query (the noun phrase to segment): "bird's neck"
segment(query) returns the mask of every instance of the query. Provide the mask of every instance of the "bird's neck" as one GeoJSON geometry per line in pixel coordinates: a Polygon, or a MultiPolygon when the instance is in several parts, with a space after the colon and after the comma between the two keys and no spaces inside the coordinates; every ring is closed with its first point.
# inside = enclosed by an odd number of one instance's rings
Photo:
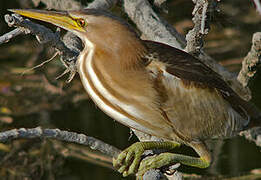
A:
{"type": "MultiPolygon", "coordinates": [[[[100,39],[90,38],[86,39],[85,44],[85,48],[81,54],[78,60],[78,68],[82,67],[83,70],[77,70],[84,72],[86,77],[88,76],[94,82],[96,78],[100,82],[105,86],[117,88],[118,90],[123,89],[128,89],[128,91],[132,91],[138,94],[143,93],[142,91],[147,88],[142,87],[145,84],[149,84],[149,79],[148,74],[145,69],[145,64],[142,57],[146,51],[145,47],[140,39],[135,39],[127,37],[119,43],[119,39],[109,42],[105,40],[100,39]]],[[[128,94],[127,92],[123,94],[128,94]]]]}
{"type": "Polygon", "coordinates": [[[144,83],[148,81],[148,77],[142,57],[145,52],[143,45],[138,42],[130,42],[130,41],[120,46],[116,45],[118,46],[112,51],[109,47],[95,46],[94,51],[92,62],[92,66],[94,70],[98,75],[103,82],[109,86],[107,87],[112,87],[118,90],[123,89],[128,89],[130,92],[121,93],[126,95],[130,93],[134,94],[136,93],[140,93],[140,88],[143,87],[139,85],[140,81],[144,83]]]}
{"type": "Polygon", "coordinates": [[[89,42],[94,46],[94,57],[92,58],[96,59],[105,65],[109,67],[113,67],[114,66],[115,68],[124,70],[137,69],[137,67],[144,65],[144,63],[142,57],[145,54],[146,50],[145,46],[143,44],[142,40],[141,40],[133,34],[129,34],[125,35],[120,35],[117,37],[106,38],[99,36],[94,36],[88,37],[89,42]]]}

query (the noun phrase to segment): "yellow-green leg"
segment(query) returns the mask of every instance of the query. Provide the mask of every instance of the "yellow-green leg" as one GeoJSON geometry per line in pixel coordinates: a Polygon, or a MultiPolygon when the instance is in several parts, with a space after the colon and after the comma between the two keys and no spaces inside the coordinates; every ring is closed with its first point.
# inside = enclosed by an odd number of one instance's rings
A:
{"type": "Polygon", "coordinates": [[[129,147],[123,151],[118,155],[117,159],[113,159],[113,165],[119,172],[123,174],[124,177],[137,172],[141,159],[141,157],[145,150],[159,149],[163,149],[170,150],[178,146],[180,146],[180,144],[175,142],[158,142],[155,141],[151,142],[138,142],[133,144],[129,147]]]}
{"type": "Polygon", "coordinates": [[[158,156],[149,158],[141,161],[141,156],[145,150],[154,149],[164,149],[169,150],[181,145],[175,142],[137,142],[129,147],[119,154],[118,158],[113,160],[113,164],[116,169],[125,176],[138,172],[138,179],[141,179],[145,172],[151,169],[160,168],[160,167],[172,164],[179,163],[186,165],[191,166],[202,168],[206,168],[210,165],[211,159],[210,154],[207,149],[203,143],[190,143],[190,146],[198,153],[200,157],[193,157],[180,154],[168,153],[162,153],[158,156]]]}

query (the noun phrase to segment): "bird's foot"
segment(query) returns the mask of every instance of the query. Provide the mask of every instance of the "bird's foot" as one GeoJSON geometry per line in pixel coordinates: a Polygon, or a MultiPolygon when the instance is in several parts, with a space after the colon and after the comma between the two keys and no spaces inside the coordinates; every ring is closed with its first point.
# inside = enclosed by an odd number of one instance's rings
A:
{"type": "MultiPolygon", "coordinates": [[[[137,173],[137,179],[142,179],[143,175],[149,170],[153,169],[157,169],[168,166],[178,163],[185,165],[190,166],[201,168],[207,168],[210,164],[211,160],[211,156],[209,152],[203,143],[195,143],[191,145],[194,149],[199,155],[199,157],[194,157],[180,154],[168,153],[162,153],[154,157],[148,157],[142,160],[141,158],[145,150],[154,149],[164,149],[169,150],[181,145],[175,142],[137,142],[132,145],[119,154],[117,158],[113,160],[113,165],[119,172],[123,174],[124,177],[128,176],[128,175],[137,173]]],[[[180,166],[173,166],[177,168],[180,166]]]]}
{"type": "Polygon", "coordinates": [[[181,145],[175,142],[155,142],[151,141],[153,142],[139,142],[135,143],[128,148],[121,152],[116,159],[113,159],[113,165],[119,172],[123,174],[124,177],[130,175],[130,174],[134,174],[139,171],[138,170],[141,159],[142,156],[145,150],[154,149],[162,149],[169,150],[181,145]]]}
{"type": "Polygon", "coordinates": [[[172,153],[163,153],[154,157],[150,157],[141,161],[138,171],[137,175],[138,179],[142,179],[143,175],[148,171],[152,169],[157,169],[168,165],[169,166],[177,163],[179,165],[175,166],[175,170],[176,169],[181,165],[178,163],[180,162],[173,162],[173,155],[176,155],[172,153]]]}
{"type": "Polygon", "coordinates": [[[132,145],[120,153],[116,159],[113,158],[113,166],[125,177],[131,174],[135,174],[137,172],[141,159],[142,154],[144,153],[145,149],[142,142],[138,142],[133,144],[132,145]]]}
{"type": "MultiPolygon", "coordinates": [[[[162,153],[154,157],[152,157],[142,160],[139,167],[137,175],[138,179],[142,179],[143,175],[149,170],[152,169],[156,169],[161,168],[165,166],[170,166],[174,164],[179,163],[184,165],[196,167],[201,168],[207,168],[210,164],[210,160],[206,159],[205,157],[201,157],[197,158],[197,157],[188,156],[180,154],[170,153],[162,153]]],[[[177,170],[177,168],[180,166],[175,166],[177,170]]]]}

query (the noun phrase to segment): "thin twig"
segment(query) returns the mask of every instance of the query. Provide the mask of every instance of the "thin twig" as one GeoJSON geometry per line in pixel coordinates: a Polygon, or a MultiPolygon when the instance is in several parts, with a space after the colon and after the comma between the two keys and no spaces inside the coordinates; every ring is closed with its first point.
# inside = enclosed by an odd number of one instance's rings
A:
{"type": "Polygon", "coordinates": [[[68,82],[70,82],[73,77],[74,77],[76,70],[75,63],[77,59],[80,52],[75,48],[68,48],[65,44],[60,38],[59,27],[55,33],[54,33],[49,29],[41,25],[32,22],[28,19],[25,19],[19,15],[16,14],[8,15],[9,14],[5,15],[5,20],[11,28],[13,26],[17,27],[22,28],[25,33],[30,33],[36,36],[37,40],[41,43],[47,43],[49,44],[57,50],[61,55],[61,59],[69,73],[70,73],[68,82]]]}
{"type": "Polygon", "coordinates": [[[83,134],[79,134],[74,132],[64,131],[63,131],[59,129],[42,129],[41,127],[38,127],[29,129],[22,128],[18,129],[14,129],[0,133],[0,142],[5,142],[9,140],[19,139],[23,138],[27,139],[38,138],[50,138],[59,140],[67,142],[71,142],[87,146],[94,150],[97,150],[111,157],[117,157],[117,156],[120,152],[120,150],[111,145],[107,144],[100,140],[93,137],[90,137],[83,134]]]}
{"type": "Polygon", "coordinates": [[[21,34],[24,34],[24,30],[21,28],[17,28],[7,33],[2,36],[0,36],[0,44],[5,43],[7,43],[11,39],[21,34]]]}
{"type": "Polygon", "coordinates": [[[244,59],[242,63],[242,67],[239,73],[237,78],[240,83],[244,86],[247,86],[250,80],[253,79],[253,78],[257,71],[257,67],[260,63],[261,51],[261,32],[256,32],[253,36],[252,41],[252,45],[251,49],[248,53],[246,57],[244,59]]]}
{"type": "Polygon", "coordinates": [[[55,52],[53,56],[47,60],[46,60],[39,64],[35,66],[24,71],[22,74],[23,75],[31,71],[43,66],[44,65],[48,63],[54,59],[59,53],[57,52],[55,52]]]}
{"type": "Polygon", "coordinates": [[[35,35],[40,43],[49,43],[60,52],[61,52],[61,55],[65,57],[68,61],[76,61],[77,57],[78,57],[79,53],[75,51],[73,51],[67,47],[65,45],[60,39],[60,35],[58,31],[55,33],[54,33],[49,29],[41,25],[34,23],[27,19],[25,19],[19,15],[16,14],[8,15],[9,14],[5,15],[5,20],[8,24],[9,26],[22,27],[28,30],[31,34],[35,35]]]}
{"type": "Polygon", "coordinates": [[[205,29],[205,24],[207,16],[208,2],[209,1],[205,1],[205,2],[202,9],[202,13],[201,26],[201,33],[203,34],[207,34],[208,33],[208,29],[205,29]]]}
{"type": "Polygon", "coordinates": [[[200,55],[204,44],[203,37],[208,31],[208,27],[206,27],[207,21],[206,15],[208,6],[208,1],[204,0],[192,0],[195,4],[194,11],[193,9],[192,15],[194,16],[192,19],[194,26],[192,30],[190,30],[186,36],[187,44],[185,51],[195,54],[198,56],[200,55]]]}

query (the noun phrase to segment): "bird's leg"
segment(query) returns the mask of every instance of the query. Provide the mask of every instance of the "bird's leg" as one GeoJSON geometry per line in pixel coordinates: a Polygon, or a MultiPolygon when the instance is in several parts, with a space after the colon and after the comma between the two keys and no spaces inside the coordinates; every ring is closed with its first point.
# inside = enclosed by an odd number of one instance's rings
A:
{"type": "Polygon", "coordinates": [[[138,171],[138,176],[137,174],[138,179],[142,179],[142,177],[144,173],[151,169],[159,168],[164,166],[173,164],[178,163],[182,163],[180,164],[201,168],[206,168],[210,165],[211,161],[211,157],[210,153],[206,147],[203,143],[190,143],[190,146],[198,153],[199,157],[194,157],[180,154],[168,153],[162,153],[155,157],[152,157],[141,161],[138,171]]]}
{"type": "Polygon", "coordinates": [[[151,142],[138,142],[133,144],[129,147],[123,151],[118,155],[117,159],[113,159],[113,165],[119,172],[123,174],[124,177],[137,172],[141,159],[141,157],[145,150],[158,149],[163,149],[170,150],[175,148],[176,147],[180,146],[180,144],[175,142],[163,142],[153,141],[151,142]]]}

